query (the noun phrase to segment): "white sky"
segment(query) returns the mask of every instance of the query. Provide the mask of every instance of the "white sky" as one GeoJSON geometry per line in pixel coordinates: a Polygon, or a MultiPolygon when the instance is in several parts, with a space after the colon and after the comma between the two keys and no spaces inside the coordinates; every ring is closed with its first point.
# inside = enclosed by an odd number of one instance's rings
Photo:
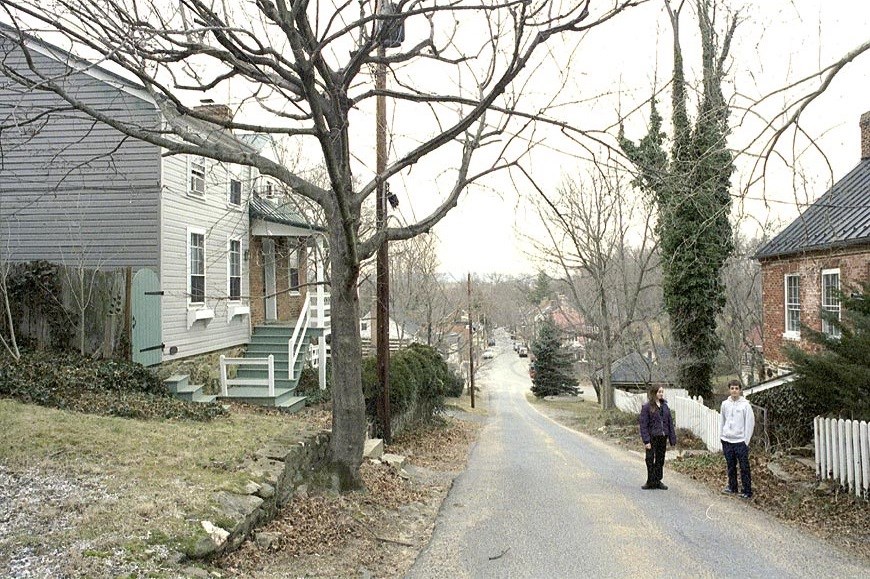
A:
{"type": "MultiPolygon", "coordinates": [[[[746,103],[821,68],[870,38],[870,2],[847,0],[782,0],[766,2],[730,2],[744,7],[732,50],[733,85],[725,88],[726,98],[732,98],[734,130],[730,146],[741,150],[759,135],[760,126],[754,116],[741,112],[746,103]]],[[[790,165],[773,159],[764,177],[746,192],[746,202],[737,204],[735,214],[741,215],[741,229],[753,234],[763,226],[776,233],[798,214],[798,206],[816,198],[857,163],[861,154],[857,119],[870,108],[870,54],[866,54],[845,68],[822,97],[813,102],[802,117],[801,126],[816,142],[820,151],[813,150],[803,138],[793,143],[790,135],[778,147],[790,165]],[[798,155],[801,173],[796,178],[791,159],[798,155]]],[[[572,121],[585,128],[605,128],[617,118],[618,110],[630,111],[649,96],[653,80],[668,78],[670,67],[670,29],[661,2],[656,2],[618,18],[585,38],[571,65],[569,90],[584,98],[609,92],[614,93],[572,110],[572,121]]],[[[533,193],[526,187],[519,195],[514,184],[503,178],[488,189],[474,188],[465,193],[457,206],[436,229],[441,241],[439,253],[443,271],[460,279],[467,273],[533,273],[537,267],[527,259],[517,230],[528,231],[536,218],[521,197],[533,193]]],[[[581,174],[588,170],[574,155],[576,147],[548,139],[547,144],[568,151],[565,155],[551,149],[536,152],[531,170],[542,185],[555,188],[565,174],[581,174]]],[[[736,193],[745,190],[753,162],[747,155],[738,160],[739,172],[732,180],[736,193]]],[[[637,141],[645,132],[646,106],[629,120],[626,135],[637,141]]],[[[695,22],[687,17],[682,25],[683,50],[693,50],[697,42],[695,22]]],[[[758,111],[770,118],[782,109],[788,97],[779,95],[758,111]]],[[[697,60],[687,56],[687,68],[696,69],[697,60]]],[[[665,113],[670,109],[666,94],[660,106],[665,113]]],[[[542,75],[541,83],[551,81],[542,75]]]]}

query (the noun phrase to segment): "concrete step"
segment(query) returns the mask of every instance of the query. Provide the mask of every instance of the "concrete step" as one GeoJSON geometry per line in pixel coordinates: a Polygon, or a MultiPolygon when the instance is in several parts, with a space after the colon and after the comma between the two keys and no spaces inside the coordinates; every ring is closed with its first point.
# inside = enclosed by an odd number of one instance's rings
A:
{"type": "Polygon", "coordinates": [[[188,386],[189,376],[186,374],[177,374],[171,376],[163,381],[169,391],[174,394],[178,391],[179,388],[183,389],[188,386]]]}
{"type": "Polygon", "coordinates": [[[275,387],[275,396],[269,396],[267,387],[261,387],[233,386],[229,388],[227,396],[219,398],[265,406],[287,408],[288,406],[292,407],[299,404],[301,399],[302,406],[304,406],[305,397],[295,396],[295,389],[287,388],[281,388],[275,387]]]}

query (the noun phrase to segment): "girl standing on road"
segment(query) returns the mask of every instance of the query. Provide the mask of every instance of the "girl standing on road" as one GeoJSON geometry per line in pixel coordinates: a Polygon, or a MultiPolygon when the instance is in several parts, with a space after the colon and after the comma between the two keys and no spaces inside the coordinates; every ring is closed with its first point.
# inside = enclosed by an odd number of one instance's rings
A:
{"type": "Polygon", "coordinates": [[[647,480],[642,489],[656,489],[667,490],[667,486],[662,483],[663,469],[667,442],[669,441],[672,447],[676,444],[676,436],[672,416],[664,396],[664,388],[653,385],[648,392],[648,400],[642,407],[639,419],[641,437],[646,449],[645,458],[647,469],[647,480]]]}

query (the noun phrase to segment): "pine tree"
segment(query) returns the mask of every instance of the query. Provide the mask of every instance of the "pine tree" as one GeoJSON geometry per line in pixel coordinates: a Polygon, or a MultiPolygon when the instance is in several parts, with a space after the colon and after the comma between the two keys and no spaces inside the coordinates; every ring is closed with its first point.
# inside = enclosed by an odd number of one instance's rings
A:
{"type": "Polygon", "coordinates": [[[572,376],[572,362],[570,353],[561,345],[560,332],[551,319],[546,319],[542,325],[535,340],[531,345],[532,352],[535,357],[535,376],[533,380],[532,392],[539,398],[551,395],[569,394],[577,395],[579,392],[577,379],[572,376]]]}
{"type": "Polygon", "coordinates": [[[864,282],[861,295],[842,296],[842,319],[837,319],[836,315],[825,314],[825,318],[841,335],[837,338],[802,326],[801,333],[811,342],[821,347],[817,352],[806,352],[793,346],[785,349],[798,377],[793,384],[805,401],[805,411],[812,416],[834,412],[865,419],[870,418],[870,298],[870,283],[864,282]]]}

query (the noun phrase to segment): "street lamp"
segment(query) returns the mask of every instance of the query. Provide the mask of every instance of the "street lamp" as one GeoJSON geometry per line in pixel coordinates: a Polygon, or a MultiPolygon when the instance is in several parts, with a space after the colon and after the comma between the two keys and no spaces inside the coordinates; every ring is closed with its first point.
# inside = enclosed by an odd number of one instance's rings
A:
{"type": "MultiPolygon", "coordinates": [[[[389,187],[382,177],[386,169],[387,152],[386,147],[386,101],[384,93],[386,89],[386,48],[398,48],[404,39],[404,27],[403,20],[399,18],[391,18],[379,22],[375,32],[378,46],[375,78],[376,98],[376,161],[377,183],[376,226],[379,231],[386,228],[387,206],[388,201],[395,208],[398,204],[398,198],[389,192],[389,187]]],[[[382,395],[377,409],[382,428],[382,436],[386,443],[391,443],[389,371],[389,283],[388,242],[385,237],[377,252],[376,277],[377,309],[376,318],[376,354],[378,378],[382,388],[382,395]]],[[[379,15],[392,15],[397,13],[395,4],[388,2],[379,2],[376,6],[376,10],[379,15]]]]}

